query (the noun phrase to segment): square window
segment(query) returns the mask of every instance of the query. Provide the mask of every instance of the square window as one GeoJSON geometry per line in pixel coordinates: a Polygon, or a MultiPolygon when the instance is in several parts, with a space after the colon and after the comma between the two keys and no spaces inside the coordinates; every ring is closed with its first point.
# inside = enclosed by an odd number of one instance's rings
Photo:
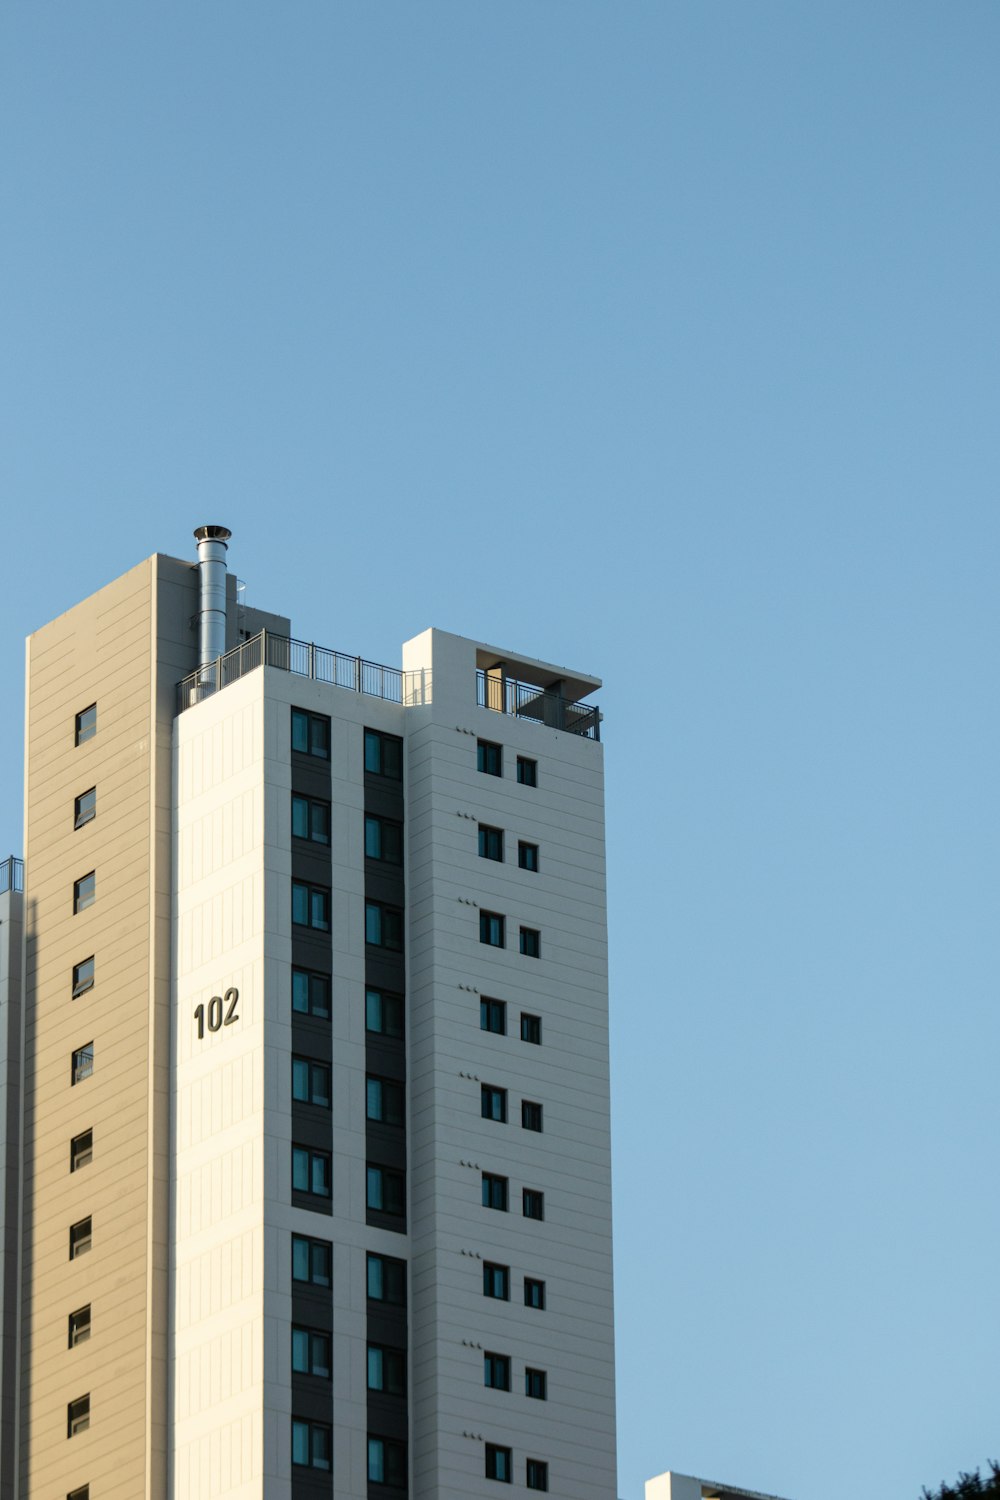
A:
{"type": "Polygon", "coordinates": [[[478,831],[478,852],[480,857],[499,862],[504,862],[504,835],[502,829],[484,824],[479,824],[478,831]]]}
{"type": "Polygon", "coordinates": [[[402,864],[403,839],[402,825],[395,821],[372,815],[365,815],[365,857],[396,865],[402,864]]]}
{"type": "Polygon", "coordinates": [[[89,1429],[90,1423],[90,1397],[89,1393],[68,1403],[67,1414],[67,1436],[72,1437],[89,1429]]]}
{"type": "Polygon", "coordinates": [[[330,845],[331,811],[329,802],[293,793],[291,798],[292,832],[293,837],[326,845],[330,845]]]}
{"type": "Polygon", "coordinates": [[[75,744],[79,746],[92,738],[96,735],[97,719],[97,707],[96,702],[75,715],[75,744]]]}
{"type": "Polygon", "coordinates": [[[292,1465],[302,1467],[309,1467],[328,1472],[331,1468],[332,1456],[331,1428],[325,1424],[292,1418],[292,1465]]]}
{"type": "Polygon", "coordinates": [[[293,1326],[291,1333],[292,1372],[310,1375],[325,1379],[331,1379],[331,1340],[329,1334],[322,1331],[293,1326]]]}
{"type": "Polygon", "coordinates": [[[292,1281],[329,1288],[332,1284],[332,1246],[330,1242],[292,1234],[292,1281]]]}
{"type": "Polygon", "coordinates": [[[366,1028],[369,1032],[393,1038],[403,1038],[405,1025],[403,999],[399,996],[368,988],[366,992],[366,1028]]]}
{"type": "Polygon", "coordinates": [[[331,1105],[331,1070],[329,1064],[299,1057],[292,1057],[292,1098],[296,1101],[315,1105],[329,1109],[331,1105]]]}
{"type": "Polygon", "coordinates": [[[539,852],[538,845],[523,841],[519,841],[518,848],[518,862],[519,868],[537,873],[539,869],[539,852]]]}
{"type": "Polygon", "coordinates": [[[534,1399],[547,1400],[547,1373],[543,1370],[528,1367],[525,1371],[525,1396],[534,1399]]]}
{"type": "Polygon", "coordinates": [[[95,958],[91,956],[73,967],[72,999],[78,998],[93,988],[95,980],[95,958]]]}
{"type": "Polygon", "coordinates": [[[508,1191],[509,1183],[506,1177],[491,1173],[482,1172],[482,1205],[488,1208],[500,1211],[508,1211],[508,1191]]]}
{"type": "Polygon", "coordinates": [[[485,1450],[485,1474],[486,1478],[508,1483],[512,1483],[512,1463],[511,1448],[487,1443],[485,1450]]]}
{"type": "Polygon", "coordinates": [[[537,1015],[521,1012],[521,1041],[536,1045],[541,1045],[541,1018],[537,1015]]]}
{"type": "Polygon", "coordinates": [[[498,743],[480,739],[477,743],[477,770],[482,773],[498,777],[502,776],[502,746],[498,743]]]}
{"type": "Polygon", "coordinates": [[[481,1088],[481,1110],[482,1118],[501,1123],[507,1123],[507,1090],[484,1084],[481,1088]]]}
{"type": "Polygon", "coordinates": [[[540,958],[540,931],[521,926],[520,931],[520,954],[536,959],[540,958]]]}
{"type": "Polygon", "coordinates": [[[294,752],[326,760],[330,760],[330,719],[324,715],[316,714],[297,708],[291,708],[291,747],[294,752]]]}
{"type": "Polygon", "coordinates": [[[534,1278],[524,1277],[524,1306],[538,1310],[544,1310],[546,1303],[546,1285],[544,1281],[534,1278]]]}
{"type": "Polygon", "coordinates": [[[543,1128],[543,1108],[541,1104],[533,1101],[522,1100],[521,1113],[522,1128],[540,1133],[543,1128]]]}
{"type": "Polygon", "coordinates": [[[509,1300],[509,1267],[498,1263],[483,1262],[483,1292],[485,1297],[500,1300],[509,1300]]]}
{"type": "Polygon", "coordinates": [[[330,995],[331,985],[330,976],[300,969],[292,969],[292,1009],[294,1013],[310,1015],[322,1019],[330,1019],[330,995]]]}
{"type": "Polygon", "coordinates": [[[397,1082],[369,1075],[366,1079],[366,1113],[367,1119],[394,1126],[401,1126],[405,1124],[405,1090],[403,1085],[397,1082]]]}
{"type": "Polygon", "coordinates": [[[532,787],[537,787],[537,761],[525,757],[517,756],[517,771],[516,780],[520,784],[532,787]]]}
{"type": "Polygon", "coordinates": [[[365,939],[367,944],[384,948],[390,951],[403,951],[403,914],[401,910],[370,901],[365,906],[365,939]]]}
{"type": "Polygon", "coordinates": [[[539,1220],[544,1220],[544,1193],[536,1189],[523,1188],[523,1217],[539,1220]]]}
{"type": "Polygon", "coordinates": [[[506,1002],[488,998],[480,998],[480,1026],[481,1030],[500,1035],[506,1035],[506,1002]]]}
{"type": "Polygon", "coordinates": [[[293,924],[310,928],[320,931],[330,931],[330,891],[326,888],[293,881],[292,886],[292,918],[293,924]]]}
{"type": "Polygon", "coordinates": [[[401,1217],[405,1214],[405,1179],[403,1174],[383,1167],[368,1165],[367,1170],[367,1187],[366,1198],[367,1208],[373,1211],[401,1217]]]}
{"type": "Polygon", "coordinates": [[[406,1394],[406,1355],[404,1351],[377,1344],[369,1344],[367,1352],[367,1389],[390,1395],[402,1396],[406,1394]]]}
{"type": "Polygon", "coordinates": [[[403,757],[403,741],[399,737],[382,733],[366,728],[364,732],[364,769],[367,774],[379,775],[397,781],[402,780],[403,757]]]}
{"type": "Polygon", "coordinates": [[[74,1172],[91,1163],[93,1158],[93,1130],[88,1130],[71,1139],[70,1171],[74,1172]]]}
{"type": "Polygon", "coordinates": [[[75,1085],[90,1077],[94,1070],[94,1045],[92,1041],[72,1053],[71,1080],[71,1085],[75,1085]]]}
{"type": "Polygon", "coordinates": [[[367,1294],[369,1299],[390,1305],[406,1306],[406,1261],[373,1253],[369,1253],[367,1259],[367,1294]]]}
{"type": "Polygon", "coordinates": [[[92,788],[75,798],[74,807],[74,829],[77,830],[96,817],[96,788],[92,788]]]}
{"type": "Polygon", "coordinates": [[[484,1385],[488,1388],[510,1391],[511,1360],[509,1356],[488,1352],[484,1352],[484,1385]]]}
{"type": "Polygon", "coordinates": [[[548,1463],[536,1459],[528,1458],[526,1462],[526,1489],[547,1492],[548,1488],[548,1463]]]}
{"type": "Polygon", "coordinates": [[[96,873],[92,871],[74,882],[73,895],[73,909],[75,915],[94,904],[96,893],[96,873]]]}
{"type": "Polygon", "coordinates": [[[503,915],[486,911],[480,911],[480,942],[492,946],[501,948],[505,947],[505,919],[503,915]]]}
{"type": "Polygon", "coordinates": [[[69,1235],[69,1259],[73,1260],[89,1252],[92,1247],[92,1220],[90,1216],[70,1226],[69,1235]]]}
{"type": "Polygon", "coordinates": [[[331,1196],[331,1158],[329,1153],[293,1145],[292,1150],[292,1186],[294,1191],[326,1199],[331,1196]]]}
{"type": "Polygon", "coordinates": [[[72,1348],[90,1339],[91,1331],[91,1306],[87,1305],[69,1315],[68,1338],[68,1347],[72,1348]]]}
{"type": "Polygon", "coordinates": [[[405,1489],[407,1485],[407,1456],[405,1443],[369,1435],[368,1440],[368,1483],[373,1484],[382,1484],[399,1489],[405,1489]]]}

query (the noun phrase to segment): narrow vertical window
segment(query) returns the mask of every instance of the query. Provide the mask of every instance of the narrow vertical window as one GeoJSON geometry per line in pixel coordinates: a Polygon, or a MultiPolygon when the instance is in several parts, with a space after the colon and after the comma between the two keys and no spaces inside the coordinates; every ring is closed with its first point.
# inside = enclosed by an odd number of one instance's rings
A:
{"type": "Polygon", "coordinates": [[[97,727],[97,707],[96,702],[75,715],[75,744],[79,746],[95,736],[97,727]]]}
{"type": "Polygon", "coordinates": [[[96,817],[96,788],[91,788],[75,798],[74,807],[74,829],[77,830],[96,817]]]}

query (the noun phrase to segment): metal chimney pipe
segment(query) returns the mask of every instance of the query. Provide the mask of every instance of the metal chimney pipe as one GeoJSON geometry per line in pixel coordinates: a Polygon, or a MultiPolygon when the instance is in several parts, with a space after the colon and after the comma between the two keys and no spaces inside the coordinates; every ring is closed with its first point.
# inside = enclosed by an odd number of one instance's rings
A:
{"type": "Polygon", "coordinates": [[[195,530],[194,536],[198,543],[200,586],[199,621],[199,667],[211,664],[226,651],[226,561],[227,543],[232,534],[227,528],[217,525],[204,525],[195,530]]]}

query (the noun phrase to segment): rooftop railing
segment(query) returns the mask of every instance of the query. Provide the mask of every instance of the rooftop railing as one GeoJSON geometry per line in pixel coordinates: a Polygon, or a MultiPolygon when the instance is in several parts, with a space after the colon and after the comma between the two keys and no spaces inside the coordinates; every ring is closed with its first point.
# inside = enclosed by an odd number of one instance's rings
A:
{"type": "Polygon", "coordinates": [[[538,686],[490,674],[479,668],[477,672],[477,702],[479,706],[523,718],[532,719],[548,726],[595,740],[600,738],[600,713],[597,705],[570,701],[551,691],[538,686]]]}
{"type": "Polygon", "coordinates": [[[12,855],[0,863],[0,895],[9,892],[24,892],[24,863],[22,859],[12,855]]]}

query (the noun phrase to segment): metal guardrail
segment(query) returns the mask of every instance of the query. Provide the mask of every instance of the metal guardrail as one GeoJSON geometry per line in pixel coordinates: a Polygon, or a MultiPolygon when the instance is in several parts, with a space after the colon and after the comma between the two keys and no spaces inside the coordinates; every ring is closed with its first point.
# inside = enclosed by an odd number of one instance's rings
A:
{"type": "Polygon", "coordinates": [[[597,705],[570,701],[551,691],[509,678],[494,676],[477,669],[477,702],[479,706],[518,717],[532,719],[548,726],[595,740],[600,740],[600,712],[597,705]]]}
{"type": "Polygon", "coordinates": [[[397,703],[403,703],[403,671],[264,630],[183,679],[178,685],[178,714],[263,665],[272,666],[291,673],[397,703]]]}
{"type": "Polygon", "coordinates": [[[20,893],[24,891],[24,860],[12,855],[0,863],[0,894],[11,892],[20,893]]]}

